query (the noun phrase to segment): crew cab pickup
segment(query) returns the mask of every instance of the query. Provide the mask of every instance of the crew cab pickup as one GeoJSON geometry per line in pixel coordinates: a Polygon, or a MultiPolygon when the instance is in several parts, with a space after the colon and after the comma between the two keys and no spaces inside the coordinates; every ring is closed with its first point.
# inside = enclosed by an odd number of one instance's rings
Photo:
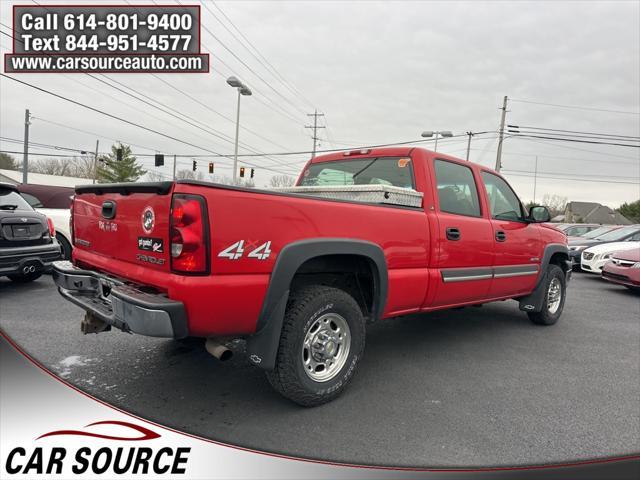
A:
{"type": "Polygon", "coordinates": [[[381,319],[515,298],[534,324],[549,325],[557,322],[563,309],[570,266],[565,234],[542,224],[550,219],[545,207],[532,207],[528,215],[511,187],[499,174],[485,167],[419,148],[383,148],[343,152],[315,157],[307,163],[297,181],[298,190],[260,190],[193,181],[78,186],[72,206],[73,261],[56,262],[53,275],[62,295],[88,312],[81,324],[84,333],[117,329],[138,334],[172,338],[205,337],[208,351],[220,358],[230,354],[223,344],[234,338],[246,338],[248,361],[265,370],[274,389],[300,405],[313,406],[332,400],[341,393],[353,375],[364,351],[366,324],[381,319]],[[411,201],[392,203],[399,190],[411,201]],[[361,195],[363,189],[371,188],[373,195],[361,195]]]}

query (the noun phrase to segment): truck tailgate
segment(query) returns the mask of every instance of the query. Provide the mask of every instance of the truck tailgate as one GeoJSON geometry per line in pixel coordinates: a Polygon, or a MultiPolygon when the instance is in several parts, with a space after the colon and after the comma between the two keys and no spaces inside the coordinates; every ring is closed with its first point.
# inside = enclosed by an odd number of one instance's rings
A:
{"type": "Polygon", "coordinates": [[[73,233],[75,241],[75,248],[105,257],[119,260],[156,270],[168,272],[170,268],[170,247],[169,240],[172,182],[163,182],[156,184],[137,184],[114,186],[97,186],[77,187],[73,207],[73,233]]]}

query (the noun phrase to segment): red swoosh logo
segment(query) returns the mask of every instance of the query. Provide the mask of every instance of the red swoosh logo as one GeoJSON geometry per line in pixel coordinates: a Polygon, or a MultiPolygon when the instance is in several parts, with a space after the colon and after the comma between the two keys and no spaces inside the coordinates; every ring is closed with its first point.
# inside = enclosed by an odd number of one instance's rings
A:
{"type": "Polygon", "coordinates": [[[136,437],[124,437],[107,435],[77,430],[62,430],[50,432],[42,435],[35,440],[51,436],[64,435],[85,436],[113,440],[135,441],[156,439],[160,437],[160,434],[139,425],[134,424],[122,421],[100,421],[85,426],[85,428],[97,425],[118,425],[132,429],[142,434],[142,436],[136,437]]]}

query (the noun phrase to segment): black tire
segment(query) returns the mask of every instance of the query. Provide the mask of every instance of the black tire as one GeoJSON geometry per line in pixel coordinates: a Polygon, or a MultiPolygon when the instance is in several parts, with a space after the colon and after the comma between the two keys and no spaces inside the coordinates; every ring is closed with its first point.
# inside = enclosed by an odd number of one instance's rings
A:
{"type": "Polygon", "coordinates": [[[43,271],[37,271],[26,274],[8,275],[8,277],[12,282],[17,283],[27,283],[33,281],[37,279],[42,275],[43,271]]]}
{"type": "Polygon", "coordinates": [[[66,238],[59,234],[56,234],[56,238],[61,247],[62,254],[62,258],[65,260],[69,260],[71,259],[72,247],[70,243],[66,240],[66,238]]]}
{"type": "Polygon", "coordinates": [[[328,402],[339,396],[351,379],[362,356],[365,344],[365,320],[357,303],[349,294],[339,289],[318,285],[305,287],[291,294],[287,307],[274,370],[267,372],[267,378],[276,391],[297,404],[307,407],[317,406],[328,402]],[[348,354],[344,363],[331,378],[324,381],[315,381],[305,369],[303,344],[307,331],[313,328],[317,320],[329,315],[334,314],[347,323],[350,340],[348,354]]]}
{"type": "Polygon", "coordinates": [[[566,278],[565,273],[562,268],[554,264],[550,264],[547,268],[545,275],[544,303],[541,312],[527,312],[529,318],[534,324],[547,326],[555,324],[561,316],[566,298],[566,278]],[[549,296],[549,290],[552,282],[559,282],[560,288],[560,302],[556,309],[550,309],[549,296]]]}

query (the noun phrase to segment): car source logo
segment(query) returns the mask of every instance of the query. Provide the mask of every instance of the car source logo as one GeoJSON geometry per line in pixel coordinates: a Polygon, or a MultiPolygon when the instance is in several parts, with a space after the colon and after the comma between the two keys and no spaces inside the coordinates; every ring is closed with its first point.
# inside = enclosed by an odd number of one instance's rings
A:
{"type": "Polygon", "coordinates": [[[29,220],[27,218],[21,217],[20,220],[24,223],[25,223],[29,220]]]}
{"type": "Polygon", "coordinates": [[[150,234],[153,230],[155,222],[155,216],[154,211],[152,207],[146,207],[143,212],[142,217],[142,227],[145,233],[150,234]]]}

